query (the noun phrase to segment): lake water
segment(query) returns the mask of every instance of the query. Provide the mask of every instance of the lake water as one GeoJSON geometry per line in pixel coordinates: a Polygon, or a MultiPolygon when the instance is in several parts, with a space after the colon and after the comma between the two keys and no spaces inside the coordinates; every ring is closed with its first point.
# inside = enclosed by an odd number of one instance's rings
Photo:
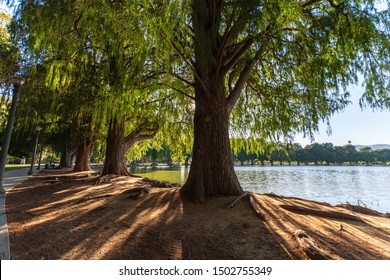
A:
{"type": "MultiPolygon", "coordinates": [[[[333,205],[344,203],[358,204],[358,202],[364,203],[368,207],[383,212],[390,212],[390,167],[364,166],[256,166],[252,167],[236,167],[236,172],[240,182],[244,190],[252,191],[258,193],[268,193],[272,192],[279,195],[301,197],[299,198],[310,199],[329,203],[333,205]]],[[[189,169],[184,167],[149,167],[132,169],[133,173],[153,179],[167,182],[183,184],[187,177],[189,169]]]]}

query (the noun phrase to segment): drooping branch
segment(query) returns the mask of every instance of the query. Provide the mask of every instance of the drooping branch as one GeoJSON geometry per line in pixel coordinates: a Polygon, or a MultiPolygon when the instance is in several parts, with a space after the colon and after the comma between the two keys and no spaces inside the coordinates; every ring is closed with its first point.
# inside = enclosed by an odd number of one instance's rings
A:
{"type": "Polygon", "coordinates": [[[197,72],[194,66],[194,63],[186,58],[184,53],[180,51],[180,50],[174,42],[168,38],[168,37],[160,28],[160,32],[164,38],[171,46],[174,50],[180,57],[183,61],[190,69],[192,73],[193,73],[195,78],[200,84],[205,91],[209,91],[208,90],[202,79],[197,72]]]}
{"type": "Polygon", "coordinates": [[[371,51],[370,53],[369,53],[374,60],[377,66],[379,67],[381,74],[382,77],[389,77],[388,75],[384,74],[383,67],[379,62],[376,57],[371,51]]]}
{"type": "Polygon", "coordinates": [[[76,18],[75,19],[73,23],[73,25],[71,29],[63,33],[61,31],[59,38],[66,36],[74,32],[78,32],[78,24],[82,17],[83,13],[79,13],[81,14],[76,18]]]}
{"type": "Polygon", "coordinates": [[[171,85],[164,83],[157,83],[160,85],[165,86],[185,96],[193,100],[195,99],[194,97],[177,88],[171,85]]]}
{"type": "Polygon", "coordinates": [[[157,124],[151,127],[146,127],[147,125],[146,124],[142,124],[139,126],[127,136],[125,138],[125,151],[128,151],[135,143],[151,139],[157,134],[158,130],[157,124]]]}
{"type": "Polygon", "coordinates": [[[193,87],[196,85],[192,82],[191,82],[188,80],[184,78],[177,74],[173,74],[173,76],[174,76],[181,81],[182,81],[188,85],[192,87],[193,87]]]}

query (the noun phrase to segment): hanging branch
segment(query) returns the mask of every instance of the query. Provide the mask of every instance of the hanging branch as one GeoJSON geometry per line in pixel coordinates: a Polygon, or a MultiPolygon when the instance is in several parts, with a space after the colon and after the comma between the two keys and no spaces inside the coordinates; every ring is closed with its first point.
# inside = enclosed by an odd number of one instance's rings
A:
{"type": "Polygon", "coordinates": [[[144,127],[148,125],[146,123],[142,123],[142,124],[127,136],[125,138],[125,147],[126,151],[130,149],[135,143],[143,141],[152,139],[157,133],[158,131],[158,127],[155,123],[152,128],[144,127]]]}
{"type": "Polygon", "coordinates": [[[185,96],[193,100],[195,100],[195,97],[190,95],[179,89],[171,85],[164,83],[157,83],[160,85],[168,87],[185,96]]]}
{"type": "Polygon", "coordinates": [[[171,46],[177,53],[184,62],[190,69],[193,74],[200,84],[205,91],[207,92],[208,90],[206,86],[194,67],[194,63],[190,61],[185,57],[184,53],[181,52],[174,42],[172,42],[164,32],[160,29],[159,30],[160,32],[164,38],[171,46]]]}

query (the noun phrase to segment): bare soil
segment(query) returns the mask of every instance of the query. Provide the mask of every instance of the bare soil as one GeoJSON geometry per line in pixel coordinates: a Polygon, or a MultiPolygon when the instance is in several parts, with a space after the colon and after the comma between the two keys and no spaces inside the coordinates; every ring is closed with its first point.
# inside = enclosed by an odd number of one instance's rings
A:
{"type": "Polygon", "coordinates": [[[12,259],[269,259],[273,260],[286,259],[306,259],[310,258],[300,246],[294,234],[297,229],[305,231],[320,249],[334,259],[390,259],[390,219],[383,214],[344,205],[336,207],[314,201],[271,195],[252,194],[253,201],[257,206],[257,213],[246,198],[241,200],[231,208],[226,207],[238,197],[218,197],[210,198],[203,204],[197,204],[187,197],[181,195],[178,188],[162,188],[152,187],[149,181],[131,177],[116,177],[105,180],[96,185],[98,174],[90,172],[74,172],[54,169],[43,170],[37,175],[14,188],[7,195],[6,207],[10,238],[12,259]],[[339,218],[336,213],[344,213],[347,218],[339,218]],[[348,220],[348,215],[358,218],[348,220]]]}

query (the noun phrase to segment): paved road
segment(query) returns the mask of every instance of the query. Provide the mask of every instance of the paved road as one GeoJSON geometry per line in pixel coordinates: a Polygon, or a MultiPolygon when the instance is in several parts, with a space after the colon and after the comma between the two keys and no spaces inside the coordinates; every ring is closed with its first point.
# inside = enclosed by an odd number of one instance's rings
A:
{"type": "Polygon", "coordinates": [[[6,193],[2,193],[0,193],[0,260],[10,260],[10,250],[8,229],[6,216],[5,211],[5,204],[6,194],[11,189],[18,184],[24,181],[31,176],[26,175],[30,168],[25,168],[9,171],[4,172],[4,176],[3,185],[6,193]]]}

